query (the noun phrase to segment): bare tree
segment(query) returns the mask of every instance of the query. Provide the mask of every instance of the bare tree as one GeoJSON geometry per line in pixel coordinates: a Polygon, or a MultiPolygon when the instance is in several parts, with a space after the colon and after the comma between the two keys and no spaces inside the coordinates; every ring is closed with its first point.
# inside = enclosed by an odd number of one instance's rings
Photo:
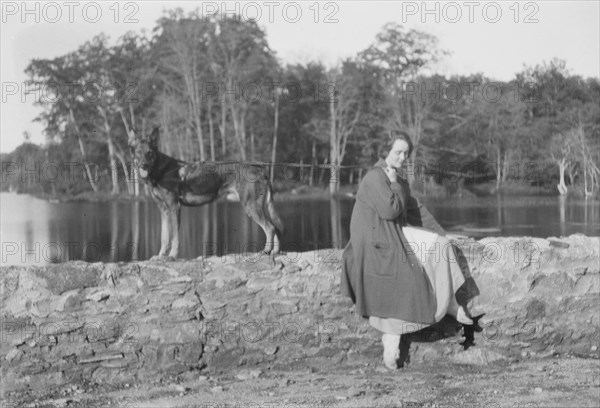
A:
{"type": "Polygon", "coordinates": [[[359,93],[354,77],[348,73],[335,69],[329,72],[328,96],[330,119],[330,136],[329,140],[330,150],[330,163],[332,167],[333,176],[330,180],[330,192],[333,193],[339,190],[340,176],[339,166],[342,164],[346,151],[349,138],[354,132],[360,116],[359,93]]]}
{"type": "MultiPolygon", "coordinates": [[[[170,87],[176,88],[185,96],[189,113],[187,117],[188,126],[194,130],[197,140],[201,161],[206,159],[202,117],[203,109],[203,100],[202,89],[207,80],[209,63],[207,59],[211,25],[195,13],[191,13],[188,17],[184,17],[181,10],[173,11],[168,17],[161,19],[159,23],[163,29],[156,40],[161,50],[161,65],[174,74],[174,78],[167,79],[170,87]]],[[[210,150],[214,152],[214,147],[210,150]]]]}

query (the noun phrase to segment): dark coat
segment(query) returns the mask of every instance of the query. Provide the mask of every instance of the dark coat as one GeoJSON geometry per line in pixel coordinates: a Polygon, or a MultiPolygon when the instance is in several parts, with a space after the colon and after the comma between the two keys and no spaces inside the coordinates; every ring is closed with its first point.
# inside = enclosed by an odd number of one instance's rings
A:
{"type": "Polygon", "coordinates": [[[358,313],[364,317],[374,316],[386,318],[394,318],[417,323],[433,323],[437,305],[434,292],[428,278],[417,257],[409,251],[402,227],[408,225],[425,227],[441,234],[445,232],[416,198],[411,196],[408,182],[399,176],[396,182],[390,182],[384,170],[386,165],[384,160],[380,160],[366,175],[360,184],[352,214],[350,229],[350,241],[344,250],[341,286],[342,293],[350,297],[356,305],[358,313]]]}

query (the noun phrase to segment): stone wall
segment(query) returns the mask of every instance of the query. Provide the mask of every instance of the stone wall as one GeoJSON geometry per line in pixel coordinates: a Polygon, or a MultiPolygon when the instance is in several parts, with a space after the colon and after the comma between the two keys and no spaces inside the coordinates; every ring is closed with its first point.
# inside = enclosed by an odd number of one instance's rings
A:
{"type": "MultiPolygon", "coordinates": [[[[266,369],[313,368],[323,364],[361,365],[379,360],[381,351],[378,333],[355,314],[351,302],[339,294],[341,250],[324,250],[305,253],[290,253],[277,257],[275,267],[268,258],[253,254],[174,262],[142,262],[111,264],[73,262],[45,267],[7,267],[1,269],[2,339],[0,344],[3,390],[7,392],[65,384],[118,384],[163,381],[173,378],[234,370],[240,378],[251,378],[266,369]]],[[[565,354],[598,357],[599,323],[599,239],[575,235],[562,239],[495,238],[457,243],[464,272],[473,278],[460,296],[469,298],[478,291],[479,295],[470,304],[473,315],[486,312],[480,323],[483,331],[475,334],[475,346],[463,352],[459,325],[449,317],[429,330],[412,336],[409,352],[413,363],[421,359],[444,358],[459,363],[486,364],[494,361],[565,354]]]]}

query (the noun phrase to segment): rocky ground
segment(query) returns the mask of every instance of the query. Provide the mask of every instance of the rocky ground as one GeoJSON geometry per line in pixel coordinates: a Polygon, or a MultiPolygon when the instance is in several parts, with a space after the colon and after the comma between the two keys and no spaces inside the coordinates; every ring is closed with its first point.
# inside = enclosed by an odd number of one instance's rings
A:
{"type": "Polygon", "coordinates": [[[2,407],[297,407],[368,407],[372,406],[441,407],[574,407],[597,406],[600,394],[599,340],[600,294],[599,239],[576,235],[562,239],[490,238],[479,241],[465,240],[457,243],[463,268],[469,283],[461,292],[474,314],[487,313],[480,321],[481,330],[474,334],[474,344],[465,341],[464,330],[450,318],[408,339],[403,348],[404,368],[392,373],[382,367],[380,335],[354,313],[351,303],[339,294],[339,250],[330,250],[278,256],[274,266],[268,258],[252,254],[189,261],[112,264],[71,263],[44,267],[10,267],[1,269],[2,331],[0,350],[2,381],[2,407]]]}
{"type": "Polygon", "coordinates": [[[559,357],[540,359],[527,359],[483,365],[457,364],[448,359],[438,359],[409,366],[395,373],[391,373],[378,364],[374,355],[372,361],[361,364],[310,359],[284,370],[265,366],[241,367],[227,374],[215,375],[201,373],[171,382],[167,381],[154,384],[131,384],[120,388],[104,386],[84,387],[68,385],[51,393],[28,393],[9,406],[42,407],[112,407],[135,408],[190,407],[214,408],[345,407],[483,407],[487,408],[514,407],[540,408],[553,407],[597,407],[600,395],[599,366],[597,360],[559,357]]]}

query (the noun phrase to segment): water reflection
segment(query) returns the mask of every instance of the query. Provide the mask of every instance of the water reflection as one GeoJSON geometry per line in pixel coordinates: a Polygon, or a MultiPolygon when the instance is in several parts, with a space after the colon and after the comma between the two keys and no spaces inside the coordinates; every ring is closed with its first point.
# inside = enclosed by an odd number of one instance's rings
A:
{"type": "Polygon", "coordinates": [[[14,194],[2,193],[0,209],[0,239],[2,243],[1,251],[1,264],[7,264],[9,259],[14,259],[14,263],[30,265],[34,264],[47,263],[43,258],[53,259],[60,249],[50,244],[50,227],[48,223],[49,215],[46,201],[33,199],[28,196],[22,196],[14,194]],[[10,199],[4,200],[5,195],[10,199]]]}
{"type": "Polygon", "coordinates": [[[343,202],[338,199],[332,198],[328,201],[330,202],[330,225],[332,236],[332,248],[342,248],[346,244],[350,237],[343,236],[342,221],[342,212],[341,203],[343,202]]]}
{"type": "Polygon", "coordinates": [[[501,195],[498,195],[496,198],[497,218],[497,227],[500,228],[503,224],[503,208],[501,199],[501,195]]]}
{"type": "Polygon", "coordinates": [[[133,245],[132,247],[131,260],[139,260],[140,227],[140,202],[137,201],[132,203],[131,210],[131,236],[132,242],[139,244],[137,245],[133,245]]]}
{"type": "MultiPolygon", "coordinates": [[[[160,247],[160,215],[154,202],[62,203],[50,203],[27,196],[1,194],[0,228],[2,243],[2,264],[44,264],[80,259],[92,262],[105,262],[143,260],[157,254],[160,247]]],[[[485,236],[534,236],[543,237],[567,235],[579,232],[592,236],[600,236],[600,206],[597,199],[578,200],[567,197],[529,197],[517,199],[499,196],[454,203],[447,200],[440,202],[433,200],[425,202],[428,208],[444,227],[477,238],[485,236]]],[[[231,253],[253,253],[263,248],[265,240],[263,231],[245,215],[239,203],[220,202],[197,208],[184,208],[182,212],[181,245],[180,256],[186,259],[231,253]]],[[[341,248],[348,242],[350,217],[354,203],[352,199],[306,199],[276,202],[276,207],[285,225],[287,231],[282,240],[282,250],[291,252],[330,248],[341,248]]]]}
{"type": "Polygon", "coordinates": [[[466,203],[448,201],[442,202],[435,200],[426,201],[426,205],[445,228],[477,238],[488,236],[528,236],[539,237],[564,236],[576,233],[582,233],[589,236],[600,236],[600,202],[596,199],[583,200],[571,197],[547,197],[541,196],[521,197],[503,196],[499,195],[495,197],[473,199],[466,203]]]}
{"type": "Polygon", "coordinates": [[[565,235],[566,231],[566,201],[567,197],[566,195],[562,195],[558,197],[559,204],[559,208],[560,230],[560,236],[565,235]]]}
{"type": "Polygon", "coordinates": [[[599,216],[600,205],[598,205],[598,201],[596,199],[586,196],[585,200],[584,213],[584,222],[586,225],[590,224],[597,223],[600,217],[599,216]]]}

